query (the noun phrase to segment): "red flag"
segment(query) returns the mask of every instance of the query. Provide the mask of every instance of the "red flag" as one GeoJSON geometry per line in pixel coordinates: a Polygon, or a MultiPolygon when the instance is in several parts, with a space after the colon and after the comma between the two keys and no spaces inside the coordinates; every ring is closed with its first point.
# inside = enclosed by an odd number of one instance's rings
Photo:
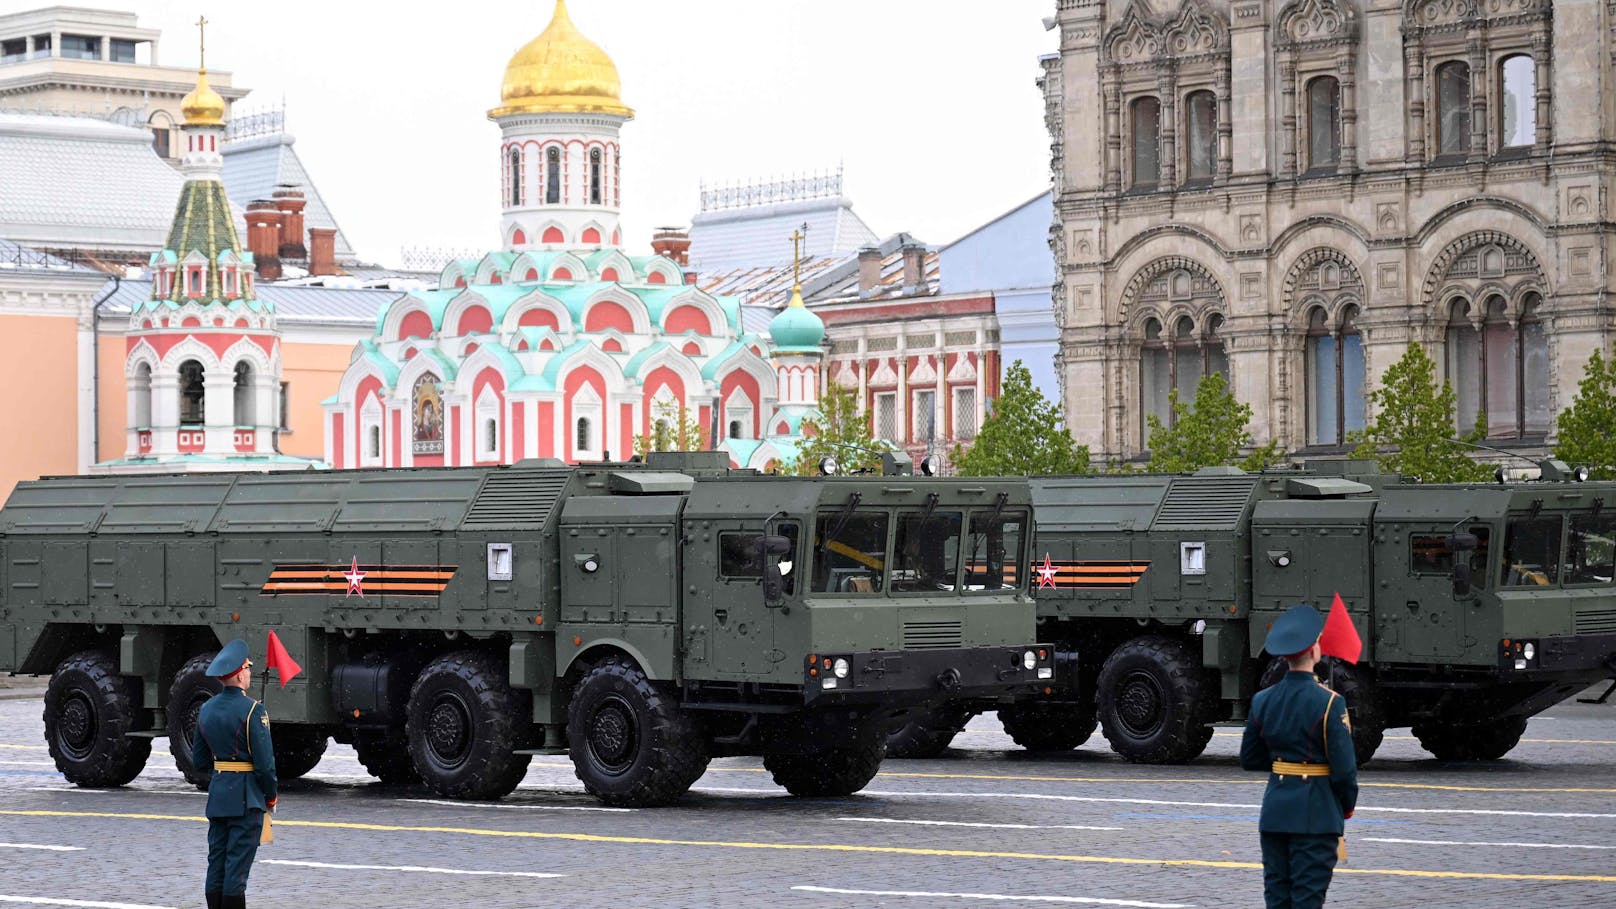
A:
{"type": "Polygon", "coordinates": [[[301,667],[291,656],[274,631],[270,630],[268,634],[266,661],[266,669],[276,669],[279,679],[282,690],[289,681],[301,672],[301,667]]]}
{"type": "Polygon", "coordinates": [[[1336,593],[1319,642],[1320,650],[1323,655],[1335,657],[1351,663],[1357,663],[1362,652],[1362,641],[1349,615],[1340,595],[1336,593]]]}

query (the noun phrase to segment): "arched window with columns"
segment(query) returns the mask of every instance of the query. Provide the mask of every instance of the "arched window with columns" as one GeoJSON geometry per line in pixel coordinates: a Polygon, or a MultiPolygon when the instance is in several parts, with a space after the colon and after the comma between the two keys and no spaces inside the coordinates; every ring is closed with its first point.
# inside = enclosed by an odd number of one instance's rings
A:
{"type": "Polygon", "coordinates": [[[552,145],[546,151],[546,158],[545,175],[546,185],[545,200],[546,204],[559,204],[562,200],[561,186],[562,176],[561,154],[559,148],[552,145]]]}
{"type": "Polygon", "coordinates": [[[255,402],[254,374],[251,365],[245,361],[237,362],[234,371],[234,401],[235,421],[237,426],[256,426],[254,400],[255,402]]]}
{"type": "Polygon", "coordinates": [[[1309,173],[1334,173],[1340,164],[1341,117],[1339,80],[1331,76],[1318,76],[1307,83],[1307,124],[1308,144],[1307,168],[1309,173]]]}
{"type": "Polygon", "coordinates": [[[1160,103],[1154,96],[1144,96],[1133,100],[1130,106],[1131,137],[1130,184],[1134,190],[1156,189],[1160,181],[1160,103]]]}
{"type": "MultiPolygon", "coordinates": [[[[1199,321],[1187,315],[1177,316],[1167,328],[1159,318],[1151,317],[1145,320],[1141,348],[1141,419],[1145,421],[1153,415],[1164,425],[1171,426],[1177,421],[1171,402],[1175,391],[1179,402],[1187,404],[1193,401],[1201,380],[1210,373],[1229,374],[1228,358],[1220,332],[1225,318],[1219,313],[1206,313],[1199,321]]],[[[1142,439],[1148,437],[1148,428],[1142,427],[1142,439]]]]}
{"type": "Polygon", "coordinates": [[[1185,123],[1186,181],[1190,183],[1211,181],[1215,174],[1217,159],[1217,103],[1215,94],[1208,90],[1199,90],[1188,95],[1185,102],[1185,123]]]}
{"type": "Polygon", "coordinates": [[[179,420],[181,425],[195,426],[203,424],[205,417],[205,372],[202,362],[192,359],[181,363],[178,372],[179,376],[178,391],[180,397],[179,420]]]}
{"type": "Polygon", "coordinates": [[[1286,177],[1356,172],[1357,166],[1357,101],[1356,83],[1359,41],[1358,14],[1352,5],[1342,0],[1292,0],[1281,8],[1276,18],[1276,55],[1279,79],[1279,119],[1282,124],[1280,175],[1286,177]]]}
{"type": "Polygon", "coordinates": [[[523,173],[522,150],[518,147],[512,147],[509,153],[509,204],[512,208],[522,205],[522,191],[523,173]]]}
{"type": "Polygon", "coordinates": [[[1524,0],[1508,3],[1454,3],[1449,0],[1404,0],[1403,27],[1405,96],[1420,102],[1409,106],[1407,160],[1413,164],[1436,159],[1448,164],[1500,154],[1521,155],[1546,153],[1552,144],[1552,70],[1555,4],[1546,0],[1524,0]]]}
{"type": "Polygon", "coordinates": [[[1364,390],[1365,366],[1362,338],[1357,325],[1358,309],[1349,303],[1334,317],[1323,305],[1314,305],[1308,312],[1306,350],[1308,444],[1334,447],[1344,444],[1348,434],[1363,429],[1365,424],[1364,390]]]}

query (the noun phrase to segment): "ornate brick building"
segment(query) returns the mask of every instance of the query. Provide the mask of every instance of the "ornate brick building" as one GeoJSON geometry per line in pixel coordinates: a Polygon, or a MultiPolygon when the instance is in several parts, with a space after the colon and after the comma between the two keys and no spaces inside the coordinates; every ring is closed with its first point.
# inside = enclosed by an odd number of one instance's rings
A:
{"type": "Polygon", "coordinates": [[[1412,341],[1426,344],[1459,394],[1459,426],[1469,427],[1484,411],[1492,444],[1541,446],[1573,394],[1590,351],[1608,348],[1614,322],[1606,291],[1612,249],[1610,227],[1616,13],[1597,0],[1129,0],[1057,0],[1061,52],[1045,59],[1046,108],[1053,141],[1057,221],[1053,240],[1060,269],[1055,295],[1068,426],[1100,456],[1135,456],[1144,450],[1146,414],[1166,415],[1169,389],[1189,394],[1207,371],[1225,372],[1240,399],[1253,405],[1256,440],[1280,439],[1290,450],[1334,448],[1366,419],[1365,395],[1412,341]]]}

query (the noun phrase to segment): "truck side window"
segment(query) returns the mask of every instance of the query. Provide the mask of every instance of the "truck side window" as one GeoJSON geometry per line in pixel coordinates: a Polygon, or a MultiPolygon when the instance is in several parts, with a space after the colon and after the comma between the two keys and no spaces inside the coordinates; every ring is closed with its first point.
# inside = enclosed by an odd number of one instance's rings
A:
{"type": "Polygon", "coordinates": [[[1610,584],[1616,575],[1616,514],[1579,514],[1572,516],[1567,544],[1565,584],[1610,584]]]}
{"type": "MultiPolygon", "coordinates": [[[[726,579],[762,579],[764,570],[764,561],[761,544],[764,534],[753,531],[736,531],[719,533],[719,576],[726,579]]],[[[779,557],[785,596],[791,596],[795,591],[797,548],[800,533],[798,524],[793,522],[779,524],[775,532],[791,542],[790,553],[779,557]]]]}
{"type": "Polygon", "coordinates": [[[1501,568],[1502,587],[1554,586],[1558,584],[1561,566],[1561,517],[1513,517],[1508,524],[1501,568]]]}
{"type": "Polygon", "coordinates": [[[971,515],[969,537],[967,542],[966,589],[970,591],[997,591],[1017,588],[1026,574],[1023,568],[1025,560],[1026,514],[1008,513],[994,517],[991,513],[981,512],[971,515]]]}
{"type": "Polygon", "coordinates": [[[811,589],[815,592],[845,594],[879,593],[884,590],[885,561],[888,530],[888,517],[887,513],[869,511],[846,513],[839,511],[827,511],[818,515],[814,543],[814,569],[811,589]]]}
{"type": "MultiPolygon", "coordinates": [[[[1454,553],[1448,548],[1448,533],[1410,534],[1410,576],[1451,576],[1454,566],[1454,553]]],[[[1477,537],[1478,544],[1474,553],[1469,556],[1472,567],[1475,571],[1473,582],[1478,587],[1485,587],[1489,553],[1490,529],[1483,526],[1472,526],[1464,529],[1477,537]]]]}
{"type": "Polygon", "coordinates": [[[934,512],[929,514],[912,512],[899,513],[892,579],[892,592],[951,591],[955,589],[958,563],[959,543],[964,516],[959,512],[934,512]]]}

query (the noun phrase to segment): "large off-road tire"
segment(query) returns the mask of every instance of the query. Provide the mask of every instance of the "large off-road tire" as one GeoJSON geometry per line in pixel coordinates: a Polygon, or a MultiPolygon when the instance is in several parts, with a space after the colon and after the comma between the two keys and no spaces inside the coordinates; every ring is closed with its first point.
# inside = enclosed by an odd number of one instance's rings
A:
{"type": "Polygon", "coordinates": [[[353,745],[358,760],[370,775],[377,778],[384,785],[407,785],[421,782],[421,777],[411,758],[405,737],[401,732],[395,737],[370,736],[357,738],[353,745]]]}
{"type": "Polygon", "coordinates": [[[680,798],[705,771],[709,760],[708,743],[691,718],[680,710],[674,696],[648,679],[639,667],[623,656],[610,656],[586,669],[575,684],[568,708],[567,737],[576,775],[588,792],[606,804],[621,807],[648,807],[668,804],[680,798]]]}
{"type": "Polygon", "coordinates": [[[446,798],[474,800],[500,798],[514,790],[525,774],[532,756],[515,752],[523,746],[530,713],[529,694],[510,688],[506,667],[493,656],[472,651],[460,651],[436,657],[421,672],[412,686],[407,709],[406,736],[411,759],[424,784],[446,798]]]}
{"type": "Polygon", "coordinates": [[[284,724],[272,727],[271,734],[278,780],[296,779],[308,773],[320,762],[329,742],[329,736],[325,729],[316,726],[284,724]]]}
{"type": "MultiPolygon", "coordinates": [[[[1386,715],[1377,690],[1367,671],[1362,667],[1344,662],[1332,657],[1323,657],[1315,668],[1315,673],[1321,683],[1333,689],[1346,701],[1353,738],[1357,765],[1361,767],[1369,762],[1382,743],[1386,727],[1386,715]]],[[[1290,671],[1287,662],[1281,658],[1274,658],[1266,668],[1259,682],[1259,690],[1278,683],[1290,671]]]]}
{"type": "Polygon", "coordinates": [[[1032,701],[1021,701],[999,709],[998,714],[1004,730],[1019,746],[1030,751],[1067,751],[1079,747],[1091,737],[1098,724],[1096,709],[1092,701],[1080,703],[1055,703],[1032,701]]]}
{"type": "Polygon", "coordinates": [[[111,653],[89,650],[73,654],[59,664],[46,690],[43,719],[48,750],[57,768],[68,781],[85,788],[122,787],[140,774],[150,754],[151,739],[129,736],[139,719],[140,691],[138,683],[119,675],[117,660],[111,653]]]}
{"type": "Polygon", "coordinates": [[[208,675],[207,670],[217,652],[209,652],[192,656],[176,674],[170,686],[166,712],[166,726],[170,752],[177,768],[187,781],[202,790],[207,790],[210,774],[196,771],[192,764],[191,755],[199,711],[204,703],[223,689],[222,681],[208,675]]]}
{"type": "Polygon", "coordinates": [[[1186,763],[1199,755],[1211,738],[1210,726],[1217,704],[1217,680],[1207,672],[1185,642],[1157,635],[1147,635],[1122,644],[1107,657],[1097,679],[1098,710],[1101,727],[1114,752],[1134,763],[1186,763]]]}
{"type": "Polygon", "coordinates": [[[887,736],[886,756],[892,758],[934,758],[945,752],[954,738],[970,720],[974,713],[962,707],[948,704],[914,715],[887,736]]]}
{"type": "Polygon", "coordinates": [[[852,744],[810,754],[782,753],[766,753],[763,758],[764,767],[771,773],[775,783],[797,797],[831,797],[851,795],[864,788],[876,775],[886,752],[886,738],[876,737],[867,742],[852,744]]]}
{"type": "Polygon", "coordinates": [[[1501,759],[1518,744],[1528,724],[1525,717],[1507,717],[1499,719],[1462,723],[1430,721],[1415,724],[1411,730],[1423,748],[1442,761],[1489,761],[1501,759]]]}

